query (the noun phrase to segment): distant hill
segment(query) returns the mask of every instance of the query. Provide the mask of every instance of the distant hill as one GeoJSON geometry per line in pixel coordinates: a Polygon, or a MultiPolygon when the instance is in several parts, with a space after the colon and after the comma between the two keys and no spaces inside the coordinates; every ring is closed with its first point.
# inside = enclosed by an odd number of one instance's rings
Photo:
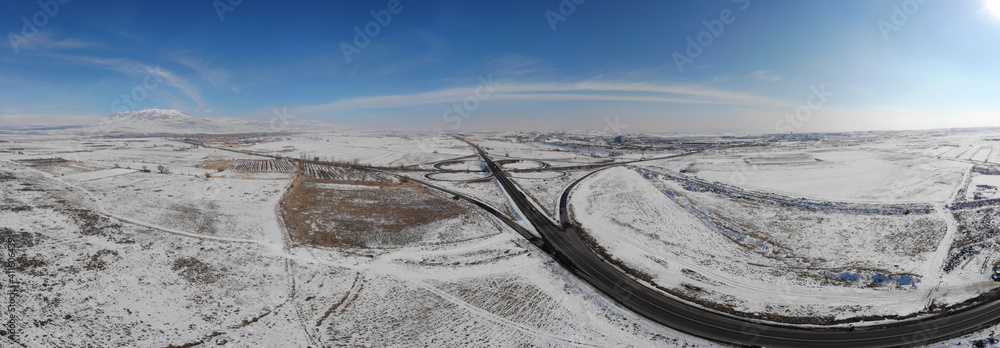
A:
{"type": "Polygon", "coordinates": [[[287,122],[275,121],[260,121],[231,118],[227,119],[215,119],[196,117],[176,110],[154,109],[122,112],[101,119],[82,128],[85,133],[152,134],[166,133],[175,134],[222,134],[245,133],[278,132],[288,130],[314,129],[321,128],[335,128],[326,122],[291,120],[287,122]]]}

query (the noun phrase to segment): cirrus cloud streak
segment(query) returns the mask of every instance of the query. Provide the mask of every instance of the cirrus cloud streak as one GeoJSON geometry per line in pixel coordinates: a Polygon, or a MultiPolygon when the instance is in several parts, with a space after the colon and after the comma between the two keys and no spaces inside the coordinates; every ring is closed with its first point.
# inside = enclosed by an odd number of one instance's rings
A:
{"type": "MultiPolygon", "coordinates": [[[[616,102],[620,101],[671,104],[693,104],[771,107],[788,107],[794,105],[785,102],[758,96],[691,85],[658,85],[643,83],[582,82],[578,83],[551,83],[521,84],[499,83],[490,100],[557,101],[599,101],[616,102]]],[[[325,104],[302,106],[295,108],[295,112],[302,114],[319,114],[361,110],[400,108],[459,102],[475,93],[475,88],[451,88],[422,93],[348,98],[325,104]]]]}

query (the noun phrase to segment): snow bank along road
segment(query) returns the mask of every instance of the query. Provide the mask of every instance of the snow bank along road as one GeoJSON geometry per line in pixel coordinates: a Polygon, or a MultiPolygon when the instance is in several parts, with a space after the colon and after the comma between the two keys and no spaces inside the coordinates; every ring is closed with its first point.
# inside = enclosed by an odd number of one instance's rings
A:
{"type": "Polygon", "coordinates": [[[573,183],[563,192],[560,202],[561,226],[556,226],[542,213],[535,210],[526,196],[517,189],[499,166],[490,159],[485,151],[473,143],[465,141],[473,146],[504,189],[544,239],[543,249],[571,271],[626,307],[657,322],[693,335],[732,344],[777,347],[892,347],[925,344],[959,336],[996,323],[1000,320],[1000,300],[955,313],[939,315],[927,319],[908,321],[889,326],[859,330],[834,329],[814,330],[755,322],[710,311],[676,300],[642,284],[604,260],[588,246],[570,219],[568,209],[568,196],[576,185],[597,171],[582,177],[573,183]]]}

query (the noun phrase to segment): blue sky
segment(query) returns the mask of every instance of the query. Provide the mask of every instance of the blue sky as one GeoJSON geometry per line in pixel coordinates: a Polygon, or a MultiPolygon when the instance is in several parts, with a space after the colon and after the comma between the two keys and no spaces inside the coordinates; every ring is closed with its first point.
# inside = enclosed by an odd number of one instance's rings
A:
{"type": "Polygon", "coordinates": [[[174,108],[196,116],[268,119],[278,108],[297,118],[321,120],[361,129],[434,129],[664,131],[716,131],[754,133],[1000,126],[1000,6],[996,0],[802,1],[775,0],[675,1],[546,0],[540,1],[309,1],[295,4],[275,1],[109,1],[43,0],[0,3],[0,31],[5,33],[0,54],[0,126],[80,124],[127,109],[174,108]],[[374,33],[356,45],[356,28],[374,33]],[[383,13],[380,24],[370,12],[383,13]]]}

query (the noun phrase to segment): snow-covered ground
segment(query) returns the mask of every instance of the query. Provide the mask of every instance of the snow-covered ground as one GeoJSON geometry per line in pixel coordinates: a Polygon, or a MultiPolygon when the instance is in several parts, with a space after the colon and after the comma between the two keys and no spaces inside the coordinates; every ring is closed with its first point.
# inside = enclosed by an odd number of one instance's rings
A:
{"type": "Polygon", "coordinates": [[[806,197],[839,201],[866,202],[946,202],[955,187],[959,184],[971,164],[929,158],[869,151],[833,149],[824,149],[758,153],[743,153],[732,155],[695,156],[667,162],[666,168],[676,171],[682,170],[703,179],[749,188],[779,193],[795,197],[806,197]]]}
{"type": "Polygon", "coordinates": [[[163,346],[182,343],[201,337],[213,329],[249,333],[270,326],[266,331],[287,337],[281,340],[259,336],[262,341],[306,344],[286,312],[261,320],[252,327],[243,326],[244,319],[264,313],[288,301],[283,259],[273,256],[273,249],[262,243],[230,242],[181,235],[113,218],[90,208],[94,203],[85,192],[23,167],[1,164],[0,171],[12,173],[17,179],[0,181],[5,209],[0,209],[0,226],[12,229],[16,236],[29,236],[19,242],[14,254],[25,258],[15,275],[20,287],[16,304],[22,343],[36,347],[109,345],[120,346],[163,346]]]}
{"type": "Polygon", "coordinates": [[[1000,175],[989,175],[973,174],[970,180],[965,199],[970,200],[993,199],[1000,198],[1000,175]]]}
{"type": "Polygon", "coordinates": [[[377,166],[392,166],[424,164],[474,154],[468,145],[450,137],[439,136],[387,133],[375,133],[343,132],[327,134],[314,134],[285,137],[278,141],[258,143],[243,149],[296,158],[313,159],[317,157],[324,161],[367,164],[377,166]]]}
{"type": "Polygon", "coordinates": [[[532,169],[544,167],[543,166],[542,162],[536,161],[514,161],[516,162],[502,164],[502,166],[505,170],[518,169],[532,169]]]}
{"type": "MultiPolygon", "coordinates": [[[[631,346],[680,345],[711,347],[716,345],[671,330],[630,313],[571,276],[519,236],[483,213],[475,223],[442,223],[424,227],[427,237],[416,245],[385,249],[353,249],[300,247],[284,250],[278,228],[274,206],[290,179],[197,178],[182,174],[145,173],[123,169],[103,169],[62,177],[22,164],[0,160],[1,226],[14,229],[4,234],[29,235],[17,252],[26,259],[16,274],[22,290],[17,297],[22,342],[30,346],[77,346],[100,345],[166,347],[227,339],[236,346],[389,346],[631,346]],[[170,212],[181,211],[217,225],[214,232],[170,212]]],[[[360,190],[359,185],[322,183],[327,190],[360,190]]]]}
{"type": "MultiPolygon", "coordinates": [[[[446,134],[334,131],[239,138],[227,148],[260,153],[251,155],[162,138],[88,138],[81,135],[0,133],[0,225],[6,234],[27,235],[16,275],[23,288],[17,303],[27,346],[76,346],[99,345],[165,347],[229,339],[232,346],[715,346],[636,316],[577,279],[498,220],[466,202],[381,173],[343,167],[321,173],[264,155],[422,170],[393,172],[469,195],[529,226],[494,179],[480,173],[439,173],[432,168],[436,162],[460,160],[444,169],[480,169],[471,146],[446,134]],[[294,188],[315,196],[353,197],[355,205],[385,206],[378,193],[399,186],[445,201],[462,213],[402,228],[411,237],[404,241],[335,246],[290,242],[278,207],[294,188]]],[[[995,206],[951,212],[945,205],[954,201],[997,198],[998,177],[970,170],[999,161],[995,133],[930,131],[832,136],[812,143],[783,142],[749,147],[715,148],[681,158],[637,163],[605,170],[580,183],[570,199],[575,219],[621,264],[650,276],[657,286],[683,299],[771,320],[817,319],[826,323],[866,316],[869,323],[965,301],[998,287],[990,278],[1000,263],[995,206]],[[657,173],[682,174],[767,195],[822,203],[868,205],[913,203],[930,208],[910,214],[857,214],[783,206],[699,189],[657,173]]],[[[591,170],[519,172],[546,163],[555,167],[636,160],[644,155],[635,149],[612,155],[602,144],[607,135],[595,136],[593,141],[532,141],[550,136],[476,133],[465,135],[504,165],[515,182],[554,218],[561,190],[591,170]]],[[[347,215],[333,213],[344,200],[332,200],[330,210],[312,212],[337,221],[347,215]]],[[[991,336],[986,331],[940,344],[950,346],[991,336]]],[[[684,151],[666,147],[645,152],[646,158],[684,151]]],[[[339,222],[325,221],[309,228],[322,232],[339,222]]]]}
{"type": "Polygon", "coordinates": [[[169,227],[213,236],[249,239],[267,239],[280,242],[280,232],[273,212],[278,201],[291,181],[289,177],[279,180],[267,180],[216,178],[196,178],[177,175],[145,173],[137,173],[89,181],[78,184],[81,188],[96,193],[96,205],[119,217],[140,221],[159,226],[169,227]]]}
{"type": "Polygon", "coordinates": [[[487,204],[501,211],[505,211],[510,212],[507,199],[502,190],[495,185],[492,178],[481,174],[473,173],[442,173],[432,174],[431,178],[436,178],[440,180],[428,179],[424,176],[430,172],[401,172],[399,174],[419,180],[467,195],[487,204]]]}
{"type": "Polygon", "coordinates": [[[567,187],[574,181],[588,172],[586,171],[569,171],[567,172],[537,172],[515,173],[510,174],[509,177],[518,185],[544,209],[549,215],[554,217],[558,216],[558,203],[561,195],[566,187],[567,187]]]}
{"type": "Polygon", "coordinates": [[[685,190],[679,183],[654,177],[646,178],[637,170],[620,167],[603,171],[585,180],[570,197],[574,217],[609,254],[631,268],[651,276],[653,281],[678,296],[752,315],[820,319],[815,322],[831,322],[856,316],[882,317],[905,316],[926,310],[930,299],[939,304],[955,304],[995,286],[964,292],[965,297],[949,295],[945,284],[936,286],[948,247],[942,247],[954,229],[941,208],[941,214],[888,216],[817,212],[738,201],[714,193],[685,190]]]}

